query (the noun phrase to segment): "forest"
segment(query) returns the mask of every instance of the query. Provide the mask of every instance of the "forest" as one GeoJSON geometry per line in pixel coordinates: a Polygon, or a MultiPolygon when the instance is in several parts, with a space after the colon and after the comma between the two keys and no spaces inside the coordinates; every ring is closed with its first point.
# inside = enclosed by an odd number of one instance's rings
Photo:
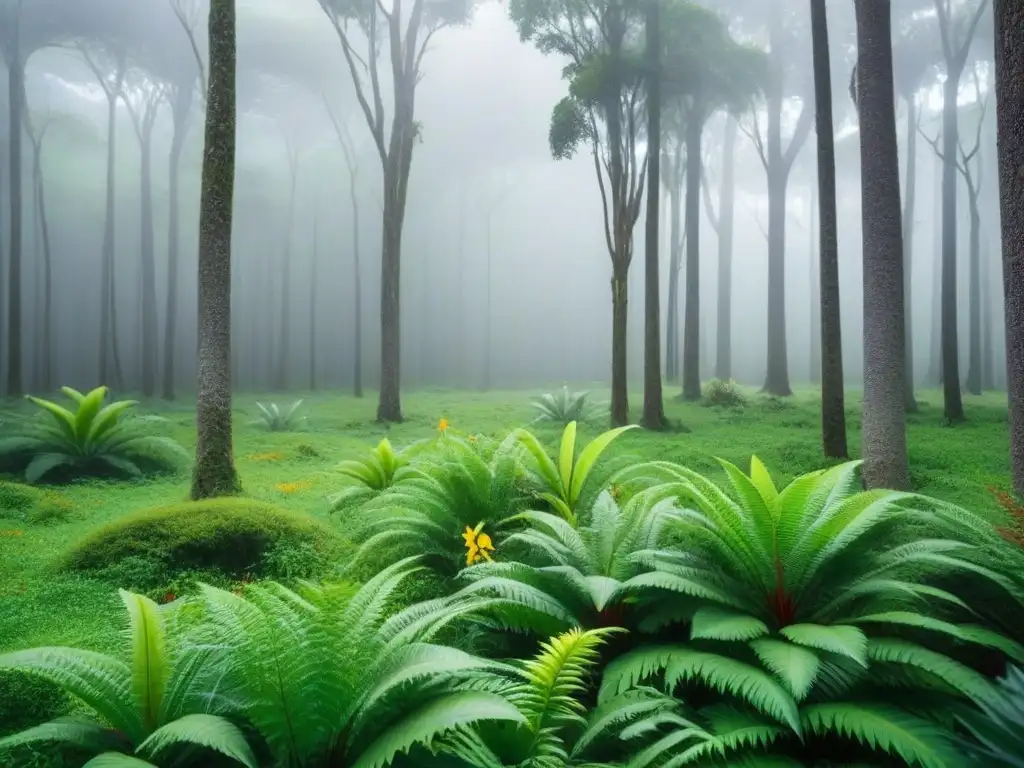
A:
{"type": "Polygon", "coordinates": [[[95,0],[0,0],[0,359],[0,766],[15,768],[914,768],[1024,768],[1024,7],[1014,0],[95,0]]]}

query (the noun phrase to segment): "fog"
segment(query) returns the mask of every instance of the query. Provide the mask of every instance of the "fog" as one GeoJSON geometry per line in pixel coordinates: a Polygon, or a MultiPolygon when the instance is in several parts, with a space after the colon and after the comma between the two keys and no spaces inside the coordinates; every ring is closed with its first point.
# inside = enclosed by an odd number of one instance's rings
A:
{"type": "MultiPolygon", "coordinates": [[[[593,157],[584,147],[571,160],[553,160],[548,138],[552,108],[566,95],[565,60],[520,40],[505,3],[486,2],[476,6],[468,23],[436,32],[425,55],[415,106],[420,135],[414,150],[402,247],[402,387],[540,387],[562,382],[606,382],[611,370],[611,266],[593,157]]],[[[48,12],[90,22],[55,36],[26,60],[25,91],[31,131],[22,143],[23,241],[21,273],[23,388],[110,385],[129,393],[141,390],[145,318],[142,150],[132,113],[144,121],[147,100],[154,96],[151,185],[158,372],[165,375],[168,320],[173,327],[173,390],[186,394],[195,386],[196,255],[204,108],[195,57],[205,57],[205,8],[173,0],[195,33],[195,51],[169,0],[20,0],[23,40],[48,12]],[[108,144],[108,99],[87,58],[113,87],[119,50],[125,55],[124,87],[114,107],[114,333],[121,375],[100,382],[108,144]],[[179,264],[168,269],[174,89],[195,90],[186,119],[180,167],[179,264]],[[52,268],[51,371],[46,377],[45,290],[47,237],[52,268]],[[46,238],[41,222],[33,140],[43,131],[41,169],[46,211],[46,238]],[[168,317],[169,282],[177,286],[177,312],[168,317]]],[[[356,230],[361,274],[362,367],[366,387],[375,387],[379,361],[382,166],[356,95],[338,36],[316,0],[238,0],[238,144],[233,251],[234,373],[239,391],[352,387],[354,364],[356,230]]],[[[910,58],[924,70],[918,91],[922,135],[917,142],[911,307],[917,385],[938,382],[938,290],[940,161],[926,139],[939,135],[944,71],[937,23],[922,0],[894,0],[894,30],[923,37],[910,58]]],[[[754,135],[765,130],[763,98],[741,120],[735,158],[736,196],[732,291],[732,377],[760,387],[767,371],[768,185],[754,135]]],[[[861,386],[862,299],[859,153],[856,112],[847,89],[855,59],[852,2],[829,2],[839,205],[839,244],[845,377],[852,388],[861,386]]],[[[979,202],[986,387],[1004,386],[1002,327],[994,109],[982,110],[990,83],[991,22],[983,19],[963,81],[959,103],[962,146],[969,153],[978,134],[979,202]]],[[[796,151],[786,201],[785,306],[789,375],[794,387],[814,381],[818,298],[815,136],[813,124],[796,151]]],[[[782,142],[787,146],[813,84],[806,0],[773,0],[789,31],[782,142]]],[[[701,378],[714,376],[718,248],[715,228],[701,202],[701,378]]],[[[5,77],[0,85],[0,319],[7,329],[10,244],[9,101],[5,77]]],[[[629,297],[628,365],[631,382],[643,375],[644,214],[634,227],[629,297]]],[[[960,354],[967,370],[970,222],[967,189],[961,178],[959,192],[960,354]]],[[[718,207],[725,114],[710,118],[702,140],[709,199],[718,207]]],[[[730,15],[736,38],[764,45],[766,32],[745,2],[705,2],[730,15]]],[[[670,213],[667,193],[661,207],[662,322],[668,294],[670,213]]],[[[907,165],[907,104],[896,101],[902,175],[907,165]]],[[[17,0],[0,0],[0,23],[9,49],[17,0]]],[[[7,330],[0,334],[0,370],[8,363],[7,330]]],[[[390,84],[383,78],[387,125],[391,118],[390,84]]]]}

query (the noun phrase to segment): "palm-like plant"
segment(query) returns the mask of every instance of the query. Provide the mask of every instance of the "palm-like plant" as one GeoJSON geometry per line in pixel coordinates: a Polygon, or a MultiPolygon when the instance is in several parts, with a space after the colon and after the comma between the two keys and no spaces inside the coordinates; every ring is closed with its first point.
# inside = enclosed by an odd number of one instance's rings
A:
{"type": "Polygon", "coordinates": [[[1024,768],[1024,732],[1020,726],[1024,721],[1024,672],[1015,667],[1010,669],[1000,684],[1000,697],[994,701],[983,704],[981,712],[964,712],[960,720],[973,737],[972,741],[964,741],[963,745],[977,765],[983,765],[989,768],[1024,768]]]}
{"type": "Polygon", "coordinates": [[[222,649],[217,665],[223,673],[221,692],[255,728],[276,765],[296,767],[345,765],[357,768],[382,768],[400,753],[428,743],[448,730],[487,720],[524,722],[525,718],[501,693],[509,688],[511,667],[429,642],[458,616],[473,607],[470,601],[437,600],[417,605],[386,618],[385,610],[397,585],[418,570],[410,559],[391,565],[358,589],[347,585],[307,586],[297,593],[270,582],[247,588],[245,597],[208,586],[202,586],[201,642],[222,649]]]}
{"type": "Polygon", "coordinates": [[[583,422],[596,417],[607,410],[607,406],[593,402],[590,398],[590,393],[586,391],[574,392],[569,390],[568,385],[564,385],[558,393],[547,393],[532,399],[531,403],[538,413],[533,423],[544,422],[549,422],[565,426],[573,422],[583,422]]]}
{"type": "Polygon", "coordinates": [[[48,420],[25,420],[15,428],[13,436],[0,439],[0,463],[9,464],[23,473],[27,482],[35,483],[55,474],[65,477],[104,475],[139,477],[148,472],[174,468],[189,460],[187,452],[171,438],[147,434],[148,419],[121,417],[139,402],[132,400],[115,401],[103,406],[108,390],[102,386],[85,394],[66,386],[61,390],[75,405],[75,410],[70,410],[56,403],[31,396],[26,398],[52,418],[48,420]]]}
{"type": "Polygon", "coordinates": [[[933,637],[998,649],[1017,659],[1024,658],[1022,646],[985,628],[957,621],[971,613],[967,604],[944,584],[950,574],[962,573],[989,580],[1012,592],[1014,584],[976,561],[993,534],[983,520],[950,505],[895,491],[859,491],[858,461],[803,476],[779,492],[762,464],[754,457],[749,477],[732,464],[722,461],[736,498],[693,471],[663,463],[640,469],[636,475],[674,495],[685,508],[672,525],[684,548],[679,552],[653,551],[644,556],[650,565],[675,577],[675,588],[693,600],[679,618],[688,622],[690,643],[639,649],[611,663],[604,679],[612,694],[661,671],[670,690],[683,682],[698,682],[743,701],[755,712],[800,735],[849,735],[867,747],[884,749],[911,763],[942,765],[955,752],[933,722],[964,701],[982,705],[995,699],[994,687],[976,671],[928,645],[933,637]]]}
{"type": "Polygon", "coordinates": [[[534,483],[540,489],[536,496],[550,504],[553,509],[571,524],[576,525],[576,510],[583,500],[586,483],[599,459],[612,442],[624,432],[636,426],[629,425],[609,430],[601,434],[589,443],[576,455],[577,422],[571,422],[564,428],[559,447],[557,462],[551,458],[536,436],[524,429],[518,429],[512,432],[508,439],[519,441],[534,459],[534,483]]]}
{"type": "Polygon", "coordinates": [[[346,484],[341,490],[329,497],[332,513],[344,511],[360,505],[377,496],[409,474],[406,469],[416,448],[422,447],[422,443],[415,443],[402,451],[395,451],[386,437],[363,458],[341,461],[335,471],[345,479],[346,484]]]}
{"type": "Polygon", "coordinates": [[[44,678],[64,688],[94,713],[95,718],[61,718],[0,740],[0,748],[43,742],[64,742],[90,750],[99,756],[89,762],[90,768],[104,766],[151,765],[147,760],[165,759],[198,748],[216,751],[250,768],[256,768],[256,760],[241,731],[229,720],[217,713],[216,700],[205,695],[216,688],[216,673],[207,663],[215,650],[209,647],[184,648],[176,642],[171,606],[160,607],[148,598],[121,590],[120,595],[129,616],[129,661],[94,652],[67,647],[43,647],[0,655],[0,670],[17,670],[44,678]]]}
{"type": "Polygon", "coordinates": [[[504,538],[503,549],[522,555],[520,559],[481,564],[465,570],[461,577],[471,582],[461,594],[488,594],[502,599],[491,605],[491,612],[506,626],[529,629],[549,634],[572,627],[632,626],[636,617],[647,617],[648,623],[675,605],[678,594],[659,587],[673,579],[671,575],[651,571],[638,561],[637,554],[657,550],[662,544],[662,534],[673,513],[673,500],[660,500],[650,493],[639,493],[621,508],[608,491],[602,493],[590,510],[587,524],[575,528],[556,514],[534,511],[523,512],[512,519],[529,523],[529,527],[504,538]],[[633,607],[627,617],[627,604],[633,607]]]}
{"type": "Polygon", "coordinates": [[[264,404],[259,402],[256,403],[259,413],[259,419],[255,420],[252,424],[264,426],[267,430],[276,432],[291,431],[298,429],[307,417],[299,416],[298,412],[303,403],[301,399],[296,401],[286,408],[281,408],[275,403],[264,404]]]}
{"type": "Polygon", "coordinates": [[[499,522],[521,510],[527,499],[522,487],[522,470],[517,442],[507,438],[487,459],[467,441],[448,435],[441,439],[435,453],[423,456],[415,465],[404,467],[401,482],[395,482],[354,513],[355,537],[363,542],[351,563],[356,564],[369,555],[379,567],[406,556],[419,555],[436,571],[445,575],[453,575],[466,565],[466,549],[471,531],[474,539],[483,533],[492,539],[499,522]]]}

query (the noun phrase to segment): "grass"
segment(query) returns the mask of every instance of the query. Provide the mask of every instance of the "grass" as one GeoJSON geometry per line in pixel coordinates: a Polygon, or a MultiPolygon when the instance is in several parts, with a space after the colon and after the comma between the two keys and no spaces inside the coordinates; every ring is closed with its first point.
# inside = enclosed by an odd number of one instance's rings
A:
{"type": "MultiPolygon", "coordinates": [[[[438,420],[445,416],[454,431],[500,436],[534,418],[529,392],[474,393],[447,390],[410,392],[404,400],[407,422],[389,427],[373,423],[376,399],[370,394],[360,401],[341,393],[304,394],[308,425],[301,432],[271,432],[249,424],[257,415],[256,397],[240,396],[236,399],[235,446],[237,464],[246,495],[326,518],[326,496],[339,486],[330,470],[340,460],[361,454],[386,435],[398,447],[436,432],[438,420]]],[[[99,526],[143,508],[164,505],[186,498],[188,477],[134,483],[82,483],[59,490],[73,508],[67,519],[35,524],[0,515],[0,650],[41,645],[73,645],[100,650],[113,649],[123,625],[117,597],[107,584],[57,572],[54,564],[73,543],[99,526]]],[[[807,392],[782,401],[750,393],[745,408],[732,410],[666,400],[668,416],[689,429],[658,434],[636,430],[621,437],[611,451],[679,462],[711,475],[719,474],[714,455],[746,466],[755,452],[781,482],[824,465],[820,450],[817,401],[807,392]]],[[[969,422],[954,428],[943,425],[940,393],[921,392],[921,411],[909,418],[910,460],[916,490],[979,510],[999,511],[988,488],[1009,486],[1007,413],[1004,396],[995,394],[966,400],[969,422]]],[[[194,412],[190,403],[142,405],[139,412],[158,412],[172,421],[160,428],[191,450],[195,443],[194,412]]],[[[860,455],[859,399],[851,394],[847,414],[852,455],[860,455]]],[[[537,433],[551,445],[560,429],[538,426],[537,433]]],[[[593,423],[581,431],[590,437],[605,425],[593,423]]],[[[639,402],[633,401],[634,416],[639,416],[639,402]]],[[[23,405],[7,403],[8,412],[23,405]]],[[[0,423],[6,412],[0,403],[0,423]]],[[[276,398],[290,401],[299,395],[276,398]]]]}

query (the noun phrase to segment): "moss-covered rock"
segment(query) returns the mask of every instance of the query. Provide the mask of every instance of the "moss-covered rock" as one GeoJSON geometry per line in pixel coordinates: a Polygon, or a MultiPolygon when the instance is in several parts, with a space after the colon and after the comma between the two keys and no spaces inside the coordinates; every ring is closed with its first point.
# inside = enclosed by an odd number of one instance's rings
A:
{"type": "Polygon", "coordinates": [[[228,580],[255,578],[306,578],[319,576],[345,553],[345,543],[327,526],[311,516],[296,513],[253,499],[230,497],[142,510],[112,522],[92,532],[64,555],[59,564],[62,569],[91,573],[126,588],[151,589],[184,573],[215,573],[228,580]]]}

